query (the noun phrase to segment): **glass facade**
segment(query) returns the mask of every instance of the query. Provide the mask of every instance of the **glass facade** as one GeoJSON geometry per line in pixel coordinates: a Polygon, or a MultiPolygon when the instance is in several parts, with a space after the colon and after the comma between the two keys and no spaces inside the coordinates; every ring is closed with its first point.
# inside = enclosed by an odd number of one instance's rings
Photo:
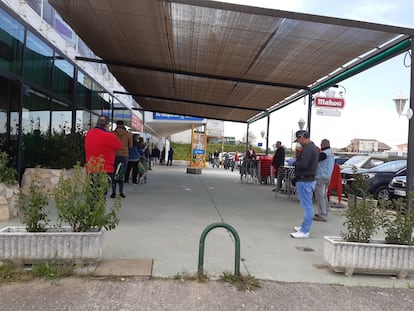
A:
{"type": "MultiPolygon", "coordinates": [[[[97,117],[101,114],[107,114],[112,117],[114,97],[69,59],[22,22],[19,18],[15,17],[0,6],[0,152],[6,151],[9,155],[11,165],[18,170],[20,179],[26,167],[33,167],[37,165],[53,168],[70,168],[78,162],[84,163],[83,137],[85,133],[96,124],[97,117]]],[[[50,20],[51,16],[50,10],[42,11],[41,1],[29,1],[28,4],[39,14],[45,14],[50,20]]],[[[127,115],[129,110],[124,107],[119,108],[127,115]]],[[[116,101],[118,107],[120,101],[116,101]]]]}

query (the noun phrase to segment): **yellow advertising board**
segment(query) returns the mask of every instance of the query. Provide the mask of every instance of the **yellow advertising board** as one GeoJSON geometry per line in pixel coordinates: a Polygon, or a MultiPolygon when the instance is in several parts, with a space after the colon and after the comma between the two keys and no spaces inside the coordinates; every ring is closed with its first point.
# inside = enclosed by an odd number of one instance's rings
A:
{"type": "Polygon", "coordinates": [[[205,167],[205,161],[206,149],[207,137],[205,133],[199,132],[195,132],[194,129],[194,124],[192,127],[192,139],[191,144],[192,148],[191,153],[190,167],[201,168],[205,167]]]}

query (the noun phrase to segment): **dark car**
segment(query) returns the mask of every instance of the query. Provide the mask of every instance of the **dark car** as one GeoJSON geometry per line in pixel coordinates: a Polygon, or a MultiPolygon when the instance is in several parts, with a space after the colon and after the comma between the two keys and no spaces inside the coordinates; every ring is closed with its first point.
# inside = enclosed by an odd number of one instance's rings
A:
{"type": "Polygon", "coordinates": [[[373,195],[374,198],[380,200],[389,199],[389,185],[392,179],[397,176],[401,176],[406,174],[407,160],[397,160],[384,163],[369,169],[364,170],[353,173],[342,175],[343,182],[351,186],[355,174],[362,174],[367,181],[369,185],[368,189],[369,193],[373,195]]]}
{"type": "Polygon", "coordinates": [[[405,175],[403,176],[397,176],[393,178],[392,179],[388,187],[390,199],[406,198],[406,177],[405,175]]]}

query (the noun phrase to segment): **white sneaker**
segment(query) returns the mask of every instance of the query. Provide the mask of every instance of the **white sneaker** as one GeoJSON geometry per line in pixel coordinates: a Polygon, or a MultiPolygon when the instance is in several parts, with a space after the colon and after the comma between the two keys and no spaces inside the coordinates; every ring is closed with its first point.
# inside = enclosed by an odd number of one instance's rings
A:
{"type": "Polygon", "coordinates": [[[296,231],[298,232],[291,233],[291,236],[292,238],[305,239],[309,238],[309,233],[304,233],[301,231],[296,231]]]}
{"type": "Polygon", "coordinates": [[[294,230],[297,232],[301,230],[301,226],[296,226],[295,225],[294,230]]]}

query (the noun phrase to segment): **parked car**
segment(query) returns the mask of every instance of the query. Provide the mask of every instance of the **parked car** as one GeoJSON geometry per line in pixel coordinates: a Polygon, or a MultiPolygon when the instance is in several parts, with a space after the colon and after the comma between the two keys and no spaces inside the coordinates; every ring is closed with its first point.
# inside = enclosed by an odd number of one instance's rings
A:
{"type": "Polygon", "coordinates": [[[341,166],[342,165],[348,160],[349,160],[349,157],[335,156],[334,159],[335,163],[341,166]]]}
{"type": "Polygon", "coordinates": [[[391,199],[406,198],[406,177],[407,176],[403,175],[401,176],[395,176],[391,181],[388,187],[390,200],[391,199]]]}
{"type": "Polygon", "coordinates": [[[347,183],[343,179],[347,179],[346,175],[351,175],[356,173],[360,173],[384,163],[391,161],[398,160],[406,160],[406,157],[390,155],[386,154],[374,154],[372,155],[358,155],[352,157],[341,165],[341,175],[343,180],[342,183],[345,184],[347,183]]]}
{"type": "Polygon", "coordinates": [[[356,168],[359,169],[369,169],[378,165],[386,162],[388,157],[386,156],[388,155],[377,154],[379,155],[357,155],[350,158],[341,165],[341,170],[347,169],[351,170],[356,168]]]}
{"type": "Polygon", "coordinates": [[[406,174],[407,160],[396,160],[394,161],[390,161],[376,166],[370,169],[361,169],[354,173],[343,173],[342,178],[343,184],[351,185],[355,177],[355,174],[363,174],[364,178],[366,178],[369,185],[368,190],[370,195],[371,193],[375,199],[382,200],[390,198],[389,189],[389,185],[392,179],[397,176],[401,176],[406,174]]]}

